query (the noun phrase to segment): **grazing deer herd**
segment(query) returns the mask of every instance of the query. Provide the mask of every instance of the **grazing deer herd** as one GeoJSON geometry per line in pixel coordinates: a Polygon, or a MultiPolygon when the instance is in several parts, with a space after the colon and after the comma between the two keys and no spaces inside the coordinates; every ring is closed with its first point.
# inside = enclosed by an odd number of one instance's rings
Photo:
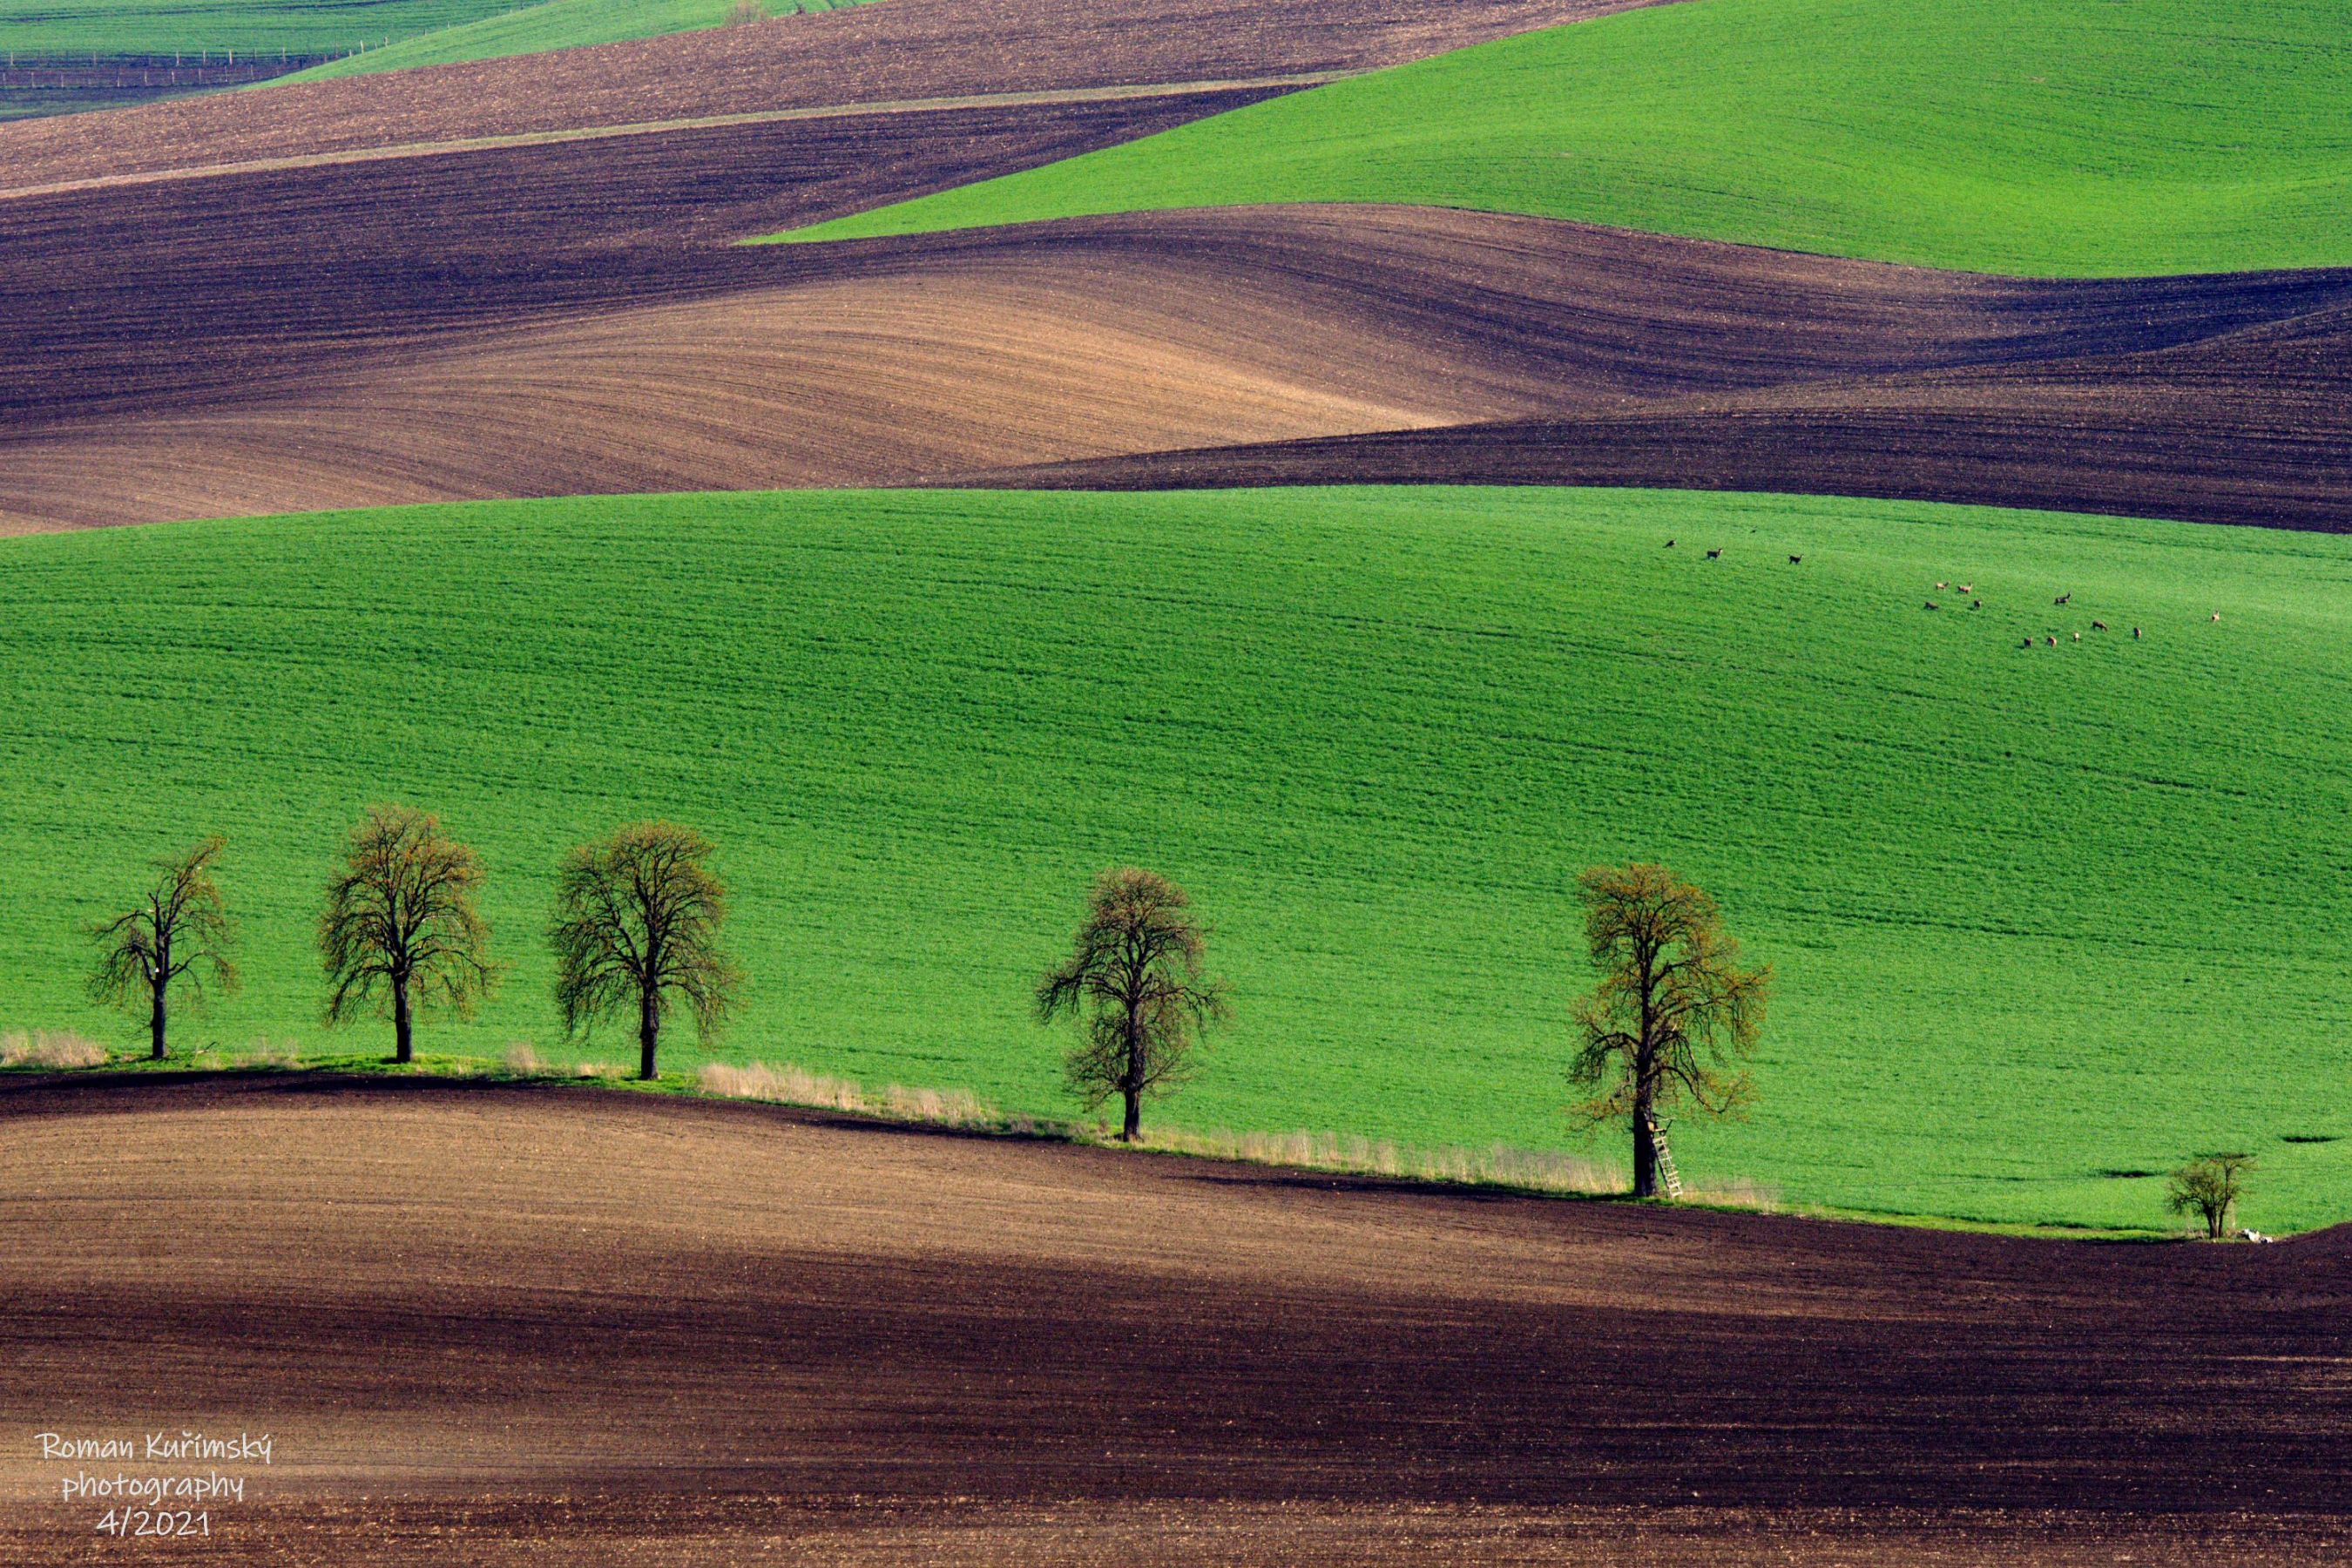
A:
{"type": "MultiPolygon", "coordinates": [[[[1971,596],[1969,607],[1972,611],[1983,609],[1983,599],[1977,597],[1972,584],[1961,582],[1957,588],[1958,595],[1971,596]]],[[[2053,607],[2068,607],[2073,600],[2073,591],[2069,590],[2053,596],[2053,607]]],[[[2093,618],[2088,628],[2094,632],[2104,633],[2113,629],[2104,619],[2093,618]]],[[[1705,559],[1711,562],[1721,560],[1724,554],[1723,547],[1706,548],[1705,559]]],[[[1923,600],[1923,610],[1933,612],[1942,609],[1940,599],[1930,597],[1923,600]]],[[[1932,585],[1938,594],[1953,587],[1949,580],[1937,580],[1932,585]]],[[[2061,645],[2056,634],[2046,634],[2043,639],[2045,646],[2053,648],[2061,645]]],[[[2134,641],[2145,640],[2145,628],[2136,624],[2131,629],[2134,641]]],[[[2035,637],[2029,635],[2021,638],[2020,647],[2029,649],[2035,646],[2035,637]]],[[[1791,552],[1787,557],[1790,566],[1802,564],[1803,554],[1791,552]]],[[[2217,624],[2222,619],[2220,611],[2210,613],[2210,624],[2217,624]]],[[[2078,630],[2071,634],[2073,643],[2081,643],[2084,634],[2078,630]]],[[[1668,549],[1675,548],[1678,541],[1671,538],[1664,542],[1668,549]]]]}

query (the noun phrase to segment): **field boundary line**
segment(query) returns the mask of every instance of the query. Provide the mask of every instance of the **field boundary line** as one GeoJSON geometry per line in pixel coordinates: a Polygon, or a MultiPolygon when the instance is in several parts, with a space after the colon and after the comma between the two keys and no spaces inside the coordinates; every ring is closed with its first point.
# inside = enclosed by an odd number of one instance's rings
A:
{"type": "Polygon", "coordinates": [[[100,175],[0,190],[1,201],[183,181],[654,134],[864,116],[940,112],[1001,107],[1066,105],[1205,95],[1258,89],[1307,88],[1326,84],[1350,73],[1318,72],[1269,77],[1139,84],[835,104],[376,146],[100,175]]]}

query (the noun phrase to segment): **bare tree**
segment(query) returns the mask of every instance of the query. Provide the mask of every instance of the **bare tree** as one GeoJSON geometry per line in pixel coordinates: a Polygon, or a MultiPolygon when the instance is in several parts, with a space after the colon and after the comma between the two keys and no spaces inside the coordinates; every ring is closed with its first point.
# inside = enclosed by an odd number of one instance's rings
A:
{"type": "Polygon", "coordinates": [[[1224,986],[1203,974],[1206,930],[1190,916],[1188,896],[1173,883],[1150,870],[1129,868],[1106,871],[1097,879],[1070,958],[1045,977],[1035,992],[1038,1020],[1048,1024],[1065,1012],[1082,1015],[1084,1042],[1066,1059],[1069,1080],[1091,1110],[1115,1096],[1123,1100],[1122,1141],[1138,1137],[1142,1098],[1165,1093],[1189,1077],[1189,1058],[1202,1030],[1229,1016],[1224,986]]]}
{"type": "Polygon", "coordinates": [[[88,986],[94,1001],[131,1008],[143,1005],[149,1016],[152,1060],[166,1059],[168,994],[178,981],[200,1001],[207,976],[222,994],[233,993],[238,984],[238,974],[229,956],[236,934],[214,872],[226,841],[215,835],[180,856],[161,858],[152,862],[154,878],[136,907],[90,929],[101,952],[88,986]]]}
{"type": "Polygon", "coordinates": [[[726,889],[705,865],[714,847],[694,830],[659,822],[625,826],[602,842],[574,847],[561,872],[550,941],[558,961],[555,992],[567,1032],[580,1032],[604,1014],[633,1003],[637,1016],[642,1079],[655,1079],[659,1030],[672,994],[684,999],[706,1044],[718,1034],[742,978],[717,944],[726,912],[726,889]]]}
{"type": "Polygon", "coordinates": [[[1731,1064],[1750,1052],[1761,1028],[1771,970],[1741,970],[1737,942],[1723,931],[1717,906],[1709,896],[1655,864],[1591,868],[1579,879],[1590,958],[1602,976],[1594,992],[1578,1001],[1573,1014],[1583,1041],[1569,1075],[1574,1084],[1601,1087],[1601,1092],[1570,1111],[1588,1127],[1622,1117],[1632,1122],[1634,1196],[1652,1197],[1657,1189],[1657,1111],[1687,1100],[1710,1115],[1729,1115],[1752,1100],[1752,1080],[1731,1064]]]}
{"type": "Polygon", "coordinates": [[[487,956],[488,929],[474,904],[485,873],[476,851],[445,836],[436,816],[410,807],[373,805],[346,837],[345,865],[330,882],[319,931],[320,946],[331,989],[325,1011],[328,1023],[340,1025],[373,999],[380,1014],[387,1003],[395,1032],[395,1062],[412,1061],[414,1009],[418,1002],[442,1005],[461,1018],[470,1016],[478,1001],[496,986],[499,973],[487,956]]]}
{"type": "Polygon", "coordinates": [[[2174,1214],[2197,1213],[2204,1219],[2210,1239],[2221,1239],[2226,1234],[2231,1215],[2243,1191],[2242,1175],[2254,1166],[2252,1156],[2242,1152],[2224,1152],[2200,1158],[2174,1172],[2167,1198],[2174,1214]]]}

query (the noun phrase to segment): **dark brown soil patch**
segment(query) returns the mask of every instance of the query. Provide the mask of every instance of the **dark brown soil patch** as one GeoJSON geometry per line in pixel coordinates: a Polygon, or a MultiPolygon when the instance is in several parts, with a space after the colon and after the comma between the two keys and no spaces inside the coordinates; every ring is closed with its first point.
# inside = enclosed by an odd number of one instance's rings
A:
{"type": "MultiPolygon", "coordinates": [[[[0,1089],[1,1402],[21,1429],[272,1428],[280,1458],[215,1548],[245,1561],[389,1561],[432,1531],[436,1562],[508,1561],[521,1542],[578,1539],[578,1561],[737,1560],[776,1542],[826,1542],[850,1561],[1165,1559],[1377,1561],[1486,1554],[1498,1561],[1601,1561],[1630,1541],[1690,1561],[2074,1561],[2320,1560],[2344,1540],[2352,1391],[2339,1363],[2352,1272],[2335,1232],[2269,1247],[2039,1242],[1854,1225],[1318,1184],[1254,1168],[966,1138],[886,1135],[817,1115],[580,1090],[268,1079],[99,1088],[17,1082],[0,1089]]],[[[14,1440],[0,1468],[10,1562],[78,1561],[88,1538],[39,1496],[56,1480],[14,1440]]]]}

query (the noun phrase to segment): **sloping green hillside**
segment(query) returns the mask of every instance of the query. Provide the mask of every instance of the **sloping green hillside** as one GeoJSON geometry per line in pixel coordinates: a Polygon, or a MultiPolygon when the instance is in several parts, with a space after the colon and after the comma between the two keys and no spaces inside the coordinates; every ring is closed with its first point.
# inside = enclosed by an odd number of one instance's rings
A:
{"type": "Polygon", "coordinates": [[[2352,263],[2352,29],[2342,0],[1694,0],[1522,36],[1256,105],[1119,147],[799,232],[811,239],[1003,224],[1100,212],[1292,202],[1410,203],[1518,212],[1811,251],[2021,275],[2122,275],[2352,263]]]}
{"type": "Polygon", "coordinates": [[[1657,856],[1708,885],[1780,984],[1751,1123],[1676,1134],[1686,1170],[1777,1182],[1792,1199],[2004,1218],[2158,1223],[2160,1171],[2215,1146],[2251,1147],[2265,1163],[2248,1221],[2277,1229],[2352,1214],[2350,1140],[2352,1106],[2352,540],[1861,501],[1638,492],[1408,489],[1151,495],[804,494],[560,500],[149,528],[0,542],[0,1028],[76,1026],[134,1047],[140,1028],[80,999],[78,932],[153,854],[220,829],[248,939],[247,994],[186,1027],[184,1043],[384,1044],[389,1031],[323,1032],[310,933],[338,834],[368,801],[427,805],[488,855],[497,944],[515,972],[478,1025],[426,1024],[422,1048],[495,1056],[520,1038],[557,1055],[540,932],[559,852],[622,819],[661,813],[705,827],[722,847],[751,990],[728,1052],[884,1080],[981,1089],[1009,1108],[1064,1111],[1055,1037],[1029,1022],[1029,987],[1060,952],[1092,872],[1135,859],[1186,882],[1214,923],[1238,1017],[1167,1118],[1197,1126],[1348,1131],[1425,1142],[1558,1146],[1569,999],[1584,984],[1570,885],[1590,861],[1657,856]]]}
{"type": "MultiPolygon", "coordinates": [[[[516,56],[709,29],[738,20],[738,0],[547,0],[474,22],[427,33],[279,79],[278,82],[297,82],[426,66],[516,56]]],[[[770,17],[835,9],[862,0],[754,0],[770,17]]]]}
{"type": "Polygon", "coordinates": [[[512,8],[515,0],[373,0],[362,6],[322,5],[314,0],[114,0],[61,6],[47,0],[0,0],[0,49],[34,56],[97,52],[109,55],[188,52],[192,65],[198,51],[236,51],[239,57],[283,50],[297,56],[377,47],[384,41],[464,24],[512,8]]]}

